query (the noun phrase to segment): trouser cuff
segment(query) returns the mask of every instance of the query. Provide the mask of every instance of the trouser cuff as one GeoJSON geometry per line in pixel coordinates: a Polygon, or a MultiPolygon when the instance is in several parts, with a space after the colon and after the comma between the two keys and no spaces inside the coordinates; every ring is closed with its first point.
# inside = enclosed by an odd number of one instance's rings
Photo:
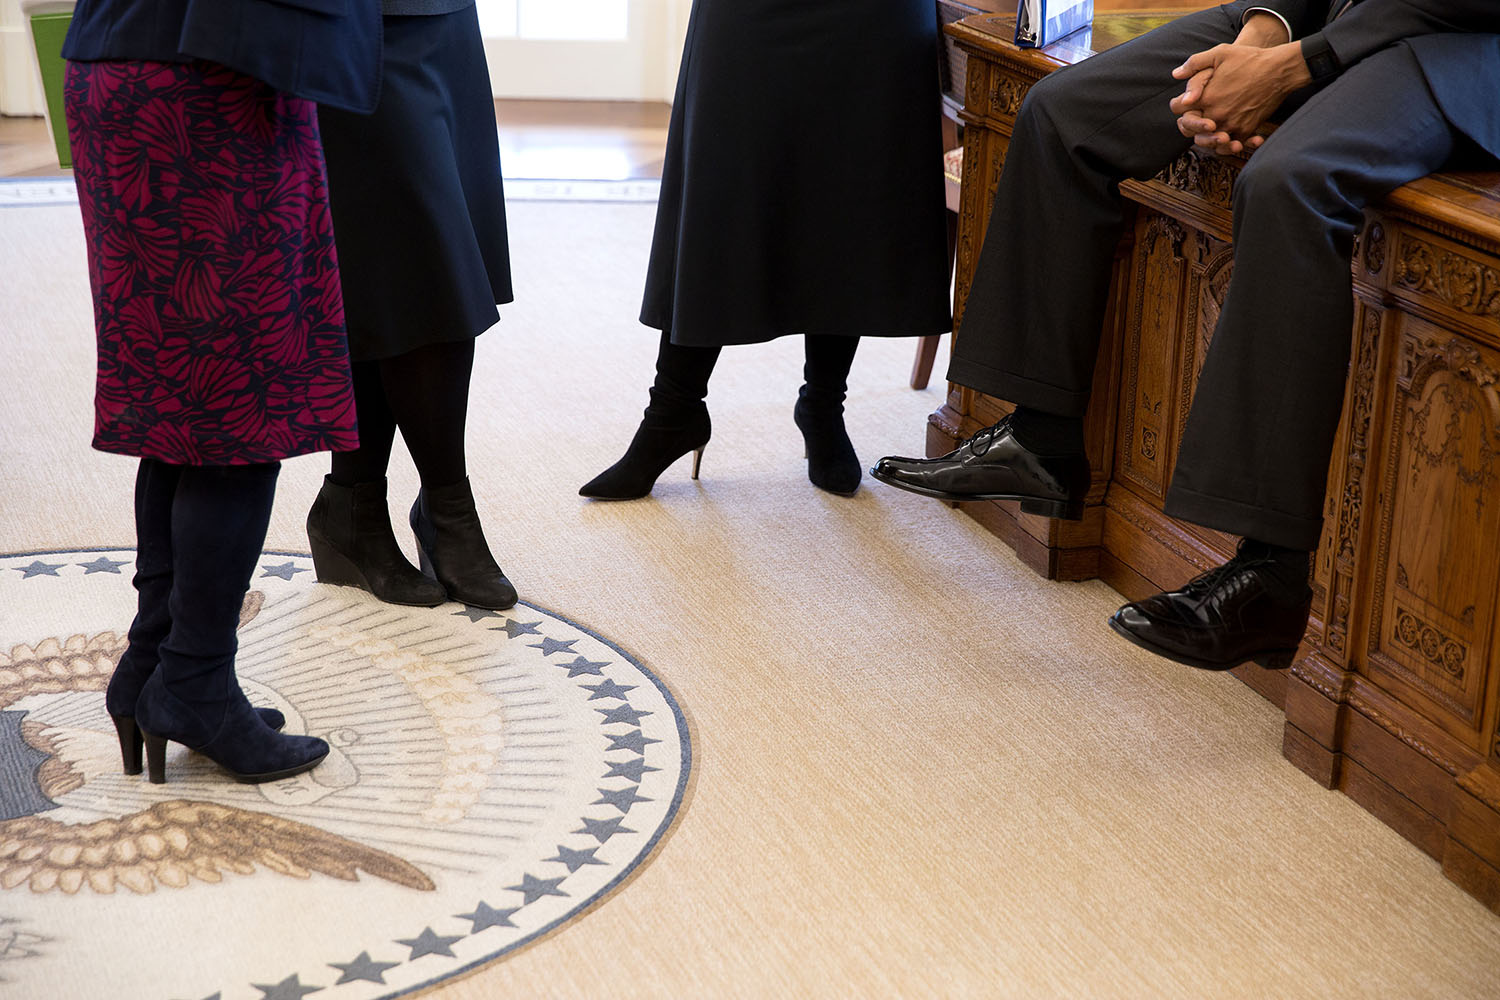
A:
{"type": "Polygon", "coordinates": [[[1031,379],[954,355],[950,363],[947,375],[949,381],[973,388],[990,396],[1059,416],[1082,417],[1088,406],[1089,392],[1071,390],[1031,379]]]}
{"type": "Polygon", "coordinates": [[[1309,517],[1276,511],[1225,498],[1207,495],[1174,485],[1169,490],[1163,510],[1169,516],[1228,533],[1252,538],[1279,546],[1310,551],[1315,550],[1321,538],[1323,523],[1322,516],[1309,517]]]}

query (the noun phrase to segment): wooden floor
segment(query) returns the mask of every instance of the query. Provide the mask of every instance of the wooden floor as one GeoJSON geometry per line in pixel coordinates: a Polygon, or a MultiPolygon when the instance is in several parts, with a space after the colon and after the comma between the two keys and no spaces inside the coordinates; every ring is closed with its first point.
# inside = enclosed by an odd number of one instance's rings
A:
{"type": "MultiPolygon", "coordinates": [[[[616,180],[660,178],[671,106],[662,103],[496,100],[496,111],[499,127],[502,164],[506,177],[568,180],[589,179],[616,180]]],[[[54,176],[61,173],[46,123],[40,118],[0,117],[0,176],[54,176]]]]}

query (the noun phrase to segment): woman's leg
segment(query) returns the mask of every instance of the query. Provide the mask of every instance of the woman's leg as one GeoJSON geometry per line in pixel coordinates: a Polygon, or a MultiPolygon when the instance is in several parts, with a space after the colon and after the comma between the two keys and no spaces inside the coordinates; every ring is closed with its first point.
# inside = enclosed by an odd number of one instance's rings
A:
{"type": "Polygon", "coordinates": [[[843,404],[847,390],[847,377],[860,341],[858,337],[818,335],[807,335],[805,339],[804,383],[794,410],[794,420],[806,440],[809,480],[821,489],[843,495],[852,495],[858,488],[862,475],[859,460],[845,430],[843,418],[843,404]]]}
{"type": "Polygon", "coordinates": [[[389,603],[412,606],[437,606],[449,596],[439,584],[425,576],[405,558],[395,538],[389,516],[386,473],[397,425],[385,388],[384,361],[358,361],[352,367],[360,441],[358,450],[333,453],[331,470],[308,515],[307,529],[317,577],[321,582],[358,587],[389,603]]]}
{"type": "Polygon", "coordinates": [[[673,345],[668,331],[662,332],[656,364],[656,376],[642,421],[624,457],[580,489],[580,496],[605,500],[633,499],[646,496],[667,467],[689,452],[696,452],[692,477],[696,479],[702,452],[711,435],[711,423],[705,401],[709,381],[721,349],[673,345]]]}
{"type": "Polygon", "coordinates": [[[513,606],[519,597],[494,558],[486,542],[466,470],[465,439],[468,396],[474,356],[474,340],[465,340],[427,345],[381,363],[386,398],[419,473],[422,488],[410,511],[410,522],[417,541],[423,572],[441,584],[452,599],[472,606],[500,610],[513,606]]]}
{"type": "Polygon", "coordinates": [[[172,626],[159,647],[159,666],[144,686],[137,704],[137,722],[143,732],[151,781],[164,782],[165,741],[173,740],[205,754],[242,780],[268,781],[310,769],[326,756],[329,746],[318,738],[277,733],[251,708],[237,681],[234,670],[240,612],[266,537],[279,463],[234,466],[182,466],[170,511],[173,579],[169,603],[172,626]]]}

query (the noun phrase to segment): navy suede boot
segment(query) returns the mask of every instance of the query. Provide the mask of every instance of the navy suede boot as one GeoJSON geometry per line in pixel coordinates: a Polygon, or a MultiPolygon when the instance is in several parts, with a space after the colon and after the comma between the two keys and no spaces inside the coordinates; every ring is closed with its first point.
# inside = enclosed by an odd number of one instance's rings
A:
{"type": "Polygon", "coordinates": [[[330,748],[319,738],[278,733],[248,704],[234,673],[240,610],[264,542],[278,470],[278,464],[215,467],[182,467],[171,510],[172,583],[169,601],[170,629],[160,644],[158,666],[145,683],[136,703],[136,720],[142,734],[150,781],[164,783],[166,742],[178,742],[214,760],[239,781],[260,782],[290,776],[312,768],[325,758],[330,748]]]}
{"type": "MultiPolygon", "coordinates": [[[[137,548],[133,585],[138,593],[138,609],[128,634],[128,644],[106,688],[106,707],[119,737],[125,774],[139,774],[142,770],[142,738],[135,722],[136,706],[141,690],[157,666],[158,648],[170,629],[169,600],[172,584],[171,510],[181,467],[149,459],[140,460],[134,495],[137,548]]],[[[268,726],[279,731],[285,724],[284,715],[273,707],[256,709],[268,726]]]]}

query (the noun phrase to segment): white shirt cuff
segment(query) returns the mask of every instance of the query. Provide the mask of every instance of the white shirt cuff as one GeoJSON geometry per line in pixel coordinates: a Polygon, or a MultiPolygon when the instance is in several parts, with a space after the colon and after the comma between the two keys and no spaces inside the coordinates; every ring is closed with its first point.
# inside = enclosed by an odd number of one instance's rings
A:
{"type": "Polygon", "coordinates": [[[1264,13],[1269,14],[1277,18],[1282,24],[1286,30],[1287,34],[1287,38],[1289,42],[1296,39],[1291,26],[1285,17],[1275,10],[1265,7],[1252,7],[1245,12],[1242,18],[1242,26],[1249,18],[1253,13],[1264,13]]]}

